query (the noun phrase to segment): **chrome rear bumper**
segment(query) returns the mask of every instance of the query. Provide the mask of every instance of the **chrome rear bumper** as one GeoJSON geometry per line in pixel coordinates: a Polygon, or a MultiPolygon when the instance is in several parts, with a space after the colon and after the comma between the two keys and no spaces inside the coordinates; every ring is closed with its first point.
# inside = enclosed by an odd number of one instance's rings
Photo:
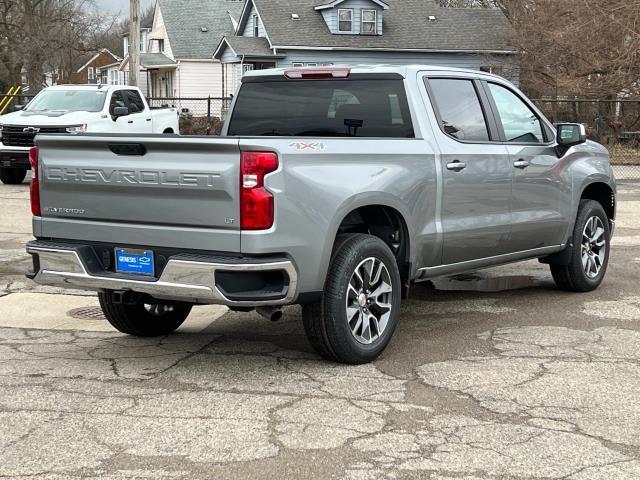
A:
{"type": "Polygon", "coordinates": [[[27,244],[27,252],[34,256],[34,271],[26,275],[39,284],[75,289],[96,291],[105,290],[129,291],[147,294],[158,299],[181,301],[204,304],[219,304],[233,306],[287,305],[295,301],[297,290],[297,272],[292,262],[287,260],[228,263],[217,262],[204,256],[178,256],[169,259],[159,278],[139,279],[107,272],[94,273],[83,260],[77,248],[53,245],[37,241],[27,244]],[[247,272],[284,271],[288,277],[288,286],[282,298],[263,301],[234,301],[226,297],[216,285],[216,272],[222,270],[229,272],[247,272]]]}

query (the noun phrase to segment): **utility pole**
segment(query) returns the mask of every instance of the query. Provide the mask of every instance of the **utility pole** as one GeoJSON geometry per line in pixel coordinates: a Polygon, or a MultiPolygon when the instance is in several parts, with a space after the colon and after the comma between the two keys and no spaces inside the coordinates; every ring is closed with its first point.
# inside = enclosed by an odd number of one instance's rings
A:
{"type": "Polygon", "coordinates": [[[139,86],[140,58],[140,0],[130,0],[130,22],[129,45],[129,86],[139,86]]]}

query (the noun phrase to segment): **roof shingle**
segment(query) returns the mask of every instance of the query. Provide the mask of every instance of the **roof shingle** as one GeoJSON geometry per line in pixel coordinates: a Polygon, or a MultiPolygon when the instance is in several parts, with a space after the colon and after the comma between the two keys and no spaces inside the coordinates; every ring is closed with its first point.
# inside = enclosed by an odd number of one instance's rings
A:
{"type": "Polygon", "coordinates": [[[463,8],[445,8],[437,6],[434,0],[384,0],[391,7],[383,13],[383,36],[335,35],[330,32],[320,13],[313,8],[321,2],[317,0],[254,0],[273,46],[327,47],[401,50],[406,49],[445,51],[513,51],[511,38],[513,29],[504,14],[499,9],[463,8]],[[292,13],[299,14],[299,20],[292,20],[292,13]],[[434,16],[437,20],[429,22],[429,16],[434,16]]]}
{"type": "Polygon", "coordinates": [[[243,2],[220,0],[158,0],[174,57],[178,59],[210,59],[214,51],[223,37],[235,33],[233,24],[229,15],[231,15],[238,21],[242,10],[243,2]]]}
{"type": "Polygon", "coordinates": [[[224,38],[233,51],[239,56],[244,55],[257,57],[274,56],[273,51],[270,49],[269,44],[266,38],[256,37],[229,36],[224,38]]]}

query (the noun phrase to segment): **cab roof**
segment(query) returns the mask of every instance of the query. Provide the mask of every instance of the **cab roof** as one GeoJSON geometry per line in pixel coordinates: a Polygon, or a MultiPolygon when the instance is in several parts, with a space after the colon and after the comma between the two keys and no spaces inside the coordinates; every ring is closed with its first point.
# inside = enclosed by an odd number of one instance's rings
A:
{"type": "Polygon", "coordinates": [[[249,71],[243,76],[248,78],[255,77],[285,75],[286,72],[294,70],[297,71],[340,70],[349,69],[351,74],[393,74],[400,75],[405,78],[414,73],[427,71],[440,72],[465,73],[470,75],[487,77],[502,78],[495,75],[476,70],[432,65],[422,65],[418,64],[408,65],[401,65],[381,64],[379,65],[336,65],[320,67],[307,67],[279,68],[249,71]]]}

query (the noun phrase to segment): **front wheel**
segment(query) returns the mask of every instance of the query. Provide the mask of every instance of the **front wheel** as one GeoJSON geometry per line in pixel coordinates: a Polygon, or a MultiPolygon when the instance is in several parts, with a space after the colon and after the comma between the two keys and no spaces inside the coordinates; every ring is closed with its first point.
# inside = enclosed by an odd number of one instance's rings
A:
{"type": "Polygon", "coordinates": [[[5,184],[14,185],[22,184],[25,178],[27,173],[27,169],[9,168],[0,168],[0,181],[5,184]]]}
{"type": "Polygon", "coordinates": [[[338,237],[331,261],[322,299],[316,303],[303,306],[303,318],[305,330],[312,345],[322,357],[335,361],[348,364],[361,364],[370,362],[377,358],[388,345],[398,322],[401,298],[401,279],[396,259],[387,245],[381,239],[369,235],[353,234],[338,237]]]}
{"type": "Polygon", "coordinates": [[[119,331],[132,336],[147,337],[165,336],[173,332],[183,324],[192,309],[192,304],[177,302],[158,302],[152,303],[138,302],[126,303],[116,302],[114,292],[110,291],[99,292],[99,302],[105,316],[111,325],[119,331]]]}
{"type": "Polygon", "coordinates": [[[581,200],[572,238],[572,244],[570,254],[570,261],[568,265],[551,265],[551,272],[557,286],[563,290],[577,292],[586,292],[594,290],[599,287],[605,276],[608,265],[610,250],[610,230],[608,218],[601,204],[592,200],[581,200]]]}

